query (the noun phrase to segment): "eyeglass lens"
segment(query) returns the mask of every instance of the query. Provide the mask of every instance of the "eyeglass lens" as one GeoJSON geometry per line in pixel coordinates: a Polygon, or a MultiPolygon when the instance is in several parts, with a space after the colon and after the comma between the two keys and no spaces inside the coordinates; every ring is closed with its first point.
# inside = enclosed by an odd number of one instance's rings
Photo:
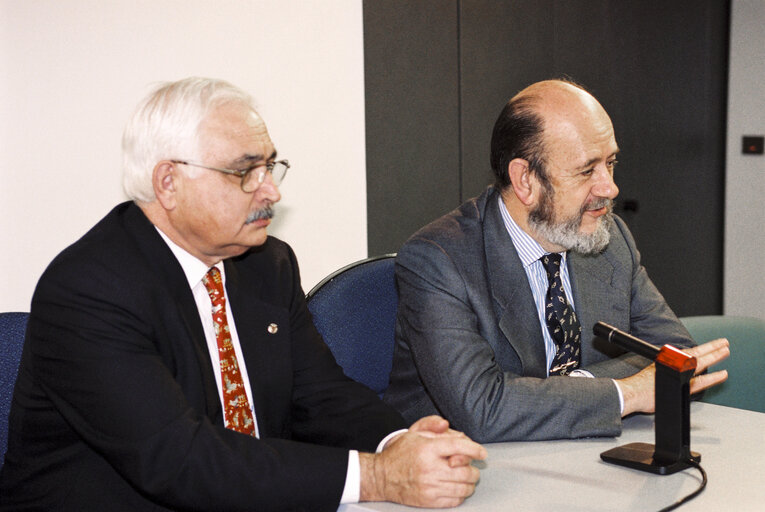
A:
{"type": "MultiPolygon", "coordinates": [[[[265,166],[261,166],[247,173],[243,178],[242,189],[248,192],[255,191],[266,178],[266,173],[269,172],[265,166]]],[[[281,162],[275,162],[271,170],[272,180],[275,186],[279,186],[286,174],[288,166],[281,162]]]]}

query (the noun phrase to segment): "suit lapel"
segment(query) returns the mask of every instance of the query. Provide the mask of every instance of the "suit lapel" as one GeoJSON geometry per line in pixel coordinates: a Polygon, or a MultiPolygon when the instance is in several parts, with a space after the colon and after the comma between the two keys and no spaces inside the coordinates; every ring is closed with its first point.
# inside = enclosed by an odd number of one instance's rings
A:
{"type": "Polygon", "coordinates": [[[483,228],[486,256],[487,274],[496,306],[500,329],[520,359],[523,368],[522,373],[527,376],[545,377],[547,372],[545,347],[535,306],[528,279],[516,250],[502,220],[496,192],[488,194],[483,228]]]}
{"type": "Polygon", "coordinates": [[[615,314],[625,306],[617,300],[621,295],[615,288],[613,282],[615,267],[609,259],[607,252],[594,256],[586,256],[570,252],[568,261],[571,284],[577,316],[582,327],[582,365],[585,366],[589,363],[593,348],[592,342],[594,337],[592,330],[595,323],[599,321],[614,323],[619,316],[615,314]]]}
{"type": "Polygon", "coordinates": [[[125,214],[125,227],[135,240],[139,248],[155,272],[156,282],[165,284],[167,291],[176,307],[191,342],[190,347],[197,361],[202,381],[203,392],[205,399],[206,414],[215,422],[223,423],[222,412],[217,387],[217,380],[212,368],[212,364],[196,304],[186,278],[180,265],[170,249],[137,205],[130,204],[125,214]]]}
{"type": "Polygon", "coordinates": [[[233,260],[225,260],[226,282],[226,290],[229,297],[229,304],[235,319],[237,332],[240,342],[252,393],[253,406],[255,411],[260,437],[277,436],[282,426],[273,423],[283,415],[271,410],[278,392],[280,369],[273,366],[273,360],[280,360],[276,355],[272,344],[283,340],[287,333],[288,319],[284,313],[273,305],[260,300],[263,293],[263,281],[256,275],[249,275],[246,279],[233,260]],[[272,323],[277,326],[277,332],[270,332],[269,327],[272,323]],[[269,357],[261,357],[267,353],[269,357]]]}

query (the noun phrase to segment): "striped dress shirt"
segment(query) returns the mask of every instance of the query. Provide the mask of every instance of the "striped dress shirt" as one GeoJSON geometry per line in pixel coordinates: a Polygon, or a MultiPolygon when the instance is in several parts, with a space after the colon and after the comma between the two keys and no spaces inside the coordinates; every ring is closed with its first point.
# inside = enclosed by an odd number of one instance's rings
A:
{"type": "MultiPolygon", "coordinates": [[[[498,195],[499,208],[505,226],[519,256],[528,279],[534,299],[541,330],[545,344],[548,371],[557,351],[557,347],[548,330],[545,318],[545,305],[549,282],[545,269],[539,259],[547,253],[537,241],[519,227],[510,215],[501,197],[498,195]]],[[[567,252],[561,252],[561,276],[565,293],[572,307],[576,312],[576,307],[574,303],[567,263],[567,252]]]]}

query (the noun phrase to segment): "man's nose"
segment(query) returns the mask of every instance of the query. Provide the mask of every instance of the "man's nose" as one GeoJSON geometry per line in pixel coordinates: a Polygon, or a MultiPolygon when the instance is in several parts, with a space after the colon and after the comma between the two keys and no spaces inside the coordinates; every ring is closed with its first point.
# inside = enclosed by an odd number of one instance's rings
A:
{"type": "Polygon", "coordinates": [[[592,192],[595,196],[613,199],[619,194],[619,190],[613,178],[613,173],[607,169],[602,169],[598,171],[598,180],[592,190],[592,192]]]}
{"type": "Polygon", "coordinates": [[[279,201],[281,197],[279,187],[273,182],[273,177],[269,171],[263,181],[255,192],[255,193],[259,200],[267,200],[274,204],[279,201]]]}

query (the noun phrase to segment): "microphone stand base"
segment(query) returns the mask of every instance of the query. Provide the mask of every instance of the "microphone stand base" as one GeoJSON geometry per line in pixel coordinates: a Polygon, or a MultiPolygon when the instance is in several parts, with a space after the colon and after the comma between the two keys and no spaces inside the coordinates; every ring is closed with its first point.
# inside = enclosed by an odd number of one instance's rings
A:
{"type": "MultiPolygon", "coordinates": [[[[687,460],[665,461],[657,461],[654,459],[655,445],[648,443],[632,443],[614,448],[601,453],[601,459],[606,462],[656,474],[663,475],[669,475],[685,469],[691,466],[687,460]]],[[[698,463],[701,459],[701,454],[691,451],[689,459],[698,463]]]]}

